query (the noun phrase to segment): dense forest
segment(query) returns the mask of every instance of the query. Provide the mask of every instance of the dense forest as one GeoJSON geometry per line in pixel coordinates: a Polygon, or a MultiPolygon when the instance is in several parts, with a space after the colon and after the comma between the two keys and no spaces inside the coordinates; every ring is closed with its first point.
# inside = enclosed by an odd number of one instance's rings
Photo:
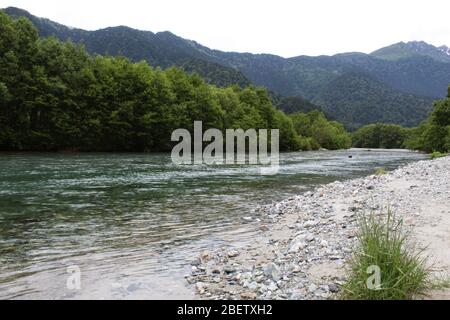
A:
{"type": "Polygon", "coordinates": [[[400,149],[405,147],[405,139],[410,136],[410,129],[398,125],[379,123],[364,126],[359,129],[353,133],[352,138],[353,142],[353,146],[357,148],[373,148],[396,149],[400,149]]]}
{"type": "Polygon", "coordinates": [[[430,116],[417,127],[411,128],[406,128],[398,125],[384,124],[373,124],[362,127],[352,134],[353,146],[367,148],[405,148],[427,152],[439,152],[443,153],[450,152],[450,88],[449,86],[447,99],[439,100],[434,103],[434,108],[430,116]]]}
{"type": "Polygon", "coordinates": [[[437,100],[434,105],[434,109],[430,116],[416,128],[410,129],[410,134],[406,137],[404,146],[407,148],[424,151],[429,153],[434,152],[441,152],[443,153],[450,152],[450,87],[449,85],[447,99],[437,100]]]}
{"type": "MultiPolygon", "coordinates": [[[[36,17],[25,11],[17,8],[8,8],[4,10],[12,17],[28,17],[37,27],[42,37],[54,36],[61,40],[71,39],[74,43],[82,43],[90,54],[124,56],[135,62],[144,60],[154,67],[166,68],[172,66],[180,67],[189,72],[195,72],[208,82],[220,86],[228,86],[235,83],[246,84],[246,79],[258,86],[264,86],[270,90],[287,97],[302,97],[321,107],[325,114],[341,122],[349,129],[355,129],[362,125],[379,122],[386,122],[408,126],[416,126],[427,117],[432,108],[432,101],[444,97],[450,78],[450,58],[440,48],[420,42],[411,42],[390,46],[370,54],[350,53],[316,57],[300,56],[286,59],[275,55],[225,52],[208,48],[194,41],[181,38],[169,32],[154,33],[149,31],[142,31],[121,26],[92,31],[71,28],[46,19],[36,17]]],[[[308,105],[291,99],[284,104],[288,112],[307,111],[301,108],[308,105]]]]}
{"type": "Polygon", "coordinates": [[[322,147],[333,149],[350,147],[349,135],[339,123],[327,120],[322,113],[317,112],[306,115],[297,114],[290,117],[274,107],[269,93],[263,88],[232,86],[221,88],[209,84],[196,74],[189,74],[179,68],[170,68],[163,70],[149,66],[147,62],[132,62],[122,57],[109,57],[89,55],[82,46],[67,42],[61,42],[55,38],[40,38],[36,29],[30,21],[23,18],[15,20],[0,12],[0,150],[14,150],[51,151],[62,150],[85,151],[143,151],[147,152],[168,151],[173,147],[170,139],[172,131],[178,128],[192,129],[194,121],[203,121],[203,127],[225,129],[280,128],[280,150],[316,149],[322,147]],[[307,130],[302,126],[307,122],[307,130]]]}

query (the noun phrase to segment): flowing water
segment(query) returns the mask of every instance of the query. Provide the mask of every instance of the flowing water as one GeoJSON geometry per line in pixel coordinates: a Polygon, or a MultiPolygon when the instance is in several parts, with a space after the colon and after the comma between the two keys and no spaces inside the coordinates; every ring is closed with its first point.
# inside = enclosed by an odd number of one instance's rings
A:
{"type": "Polygon", "coordinates": [[[170,299],[193,298],[192,292],[183,279],[189,272],[189,264],[202,250],[228,246],[237,247],[247,244],[258,232],[258,222],[243,217],[252,217],[252,211],[260,205],[278,201],[325,183],[372,174],[379,167],[393,169],[405,163],[423,159],[424,155],[408,151],[382,150],[373,151],[349,150],[342,151],[282,153],[280,173],[273,176],[262,176],[256,166],[174,166],[169,155],[124,154],[0,154],[0,299],[170,299]],[[80,268],[81,290],[72,290],[67,285],[70,267],[80,268]]]}

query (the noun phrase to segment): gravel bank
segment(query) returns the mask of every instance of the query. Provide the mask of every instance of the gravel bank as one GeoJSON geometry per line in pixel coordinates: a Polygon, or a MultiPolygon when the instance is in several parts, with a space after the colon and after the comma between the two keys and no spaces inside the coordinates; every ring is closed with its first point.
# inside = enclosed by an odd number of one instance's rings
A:
{"type": "MultiPolygon", "coordinates": [[[[436,275],[450,275],[450,157],[429,161],[423,161],[407,165],[385,175],[374,175],[364,178],[328,184],[316,190],[279,203],[258,209],[255,214],[261,221],[261,233],[250,246],[237,250],[226,248],[219,252],[203,252],[197,260],[192,262],[192,274],[186,278],[201,299],[334,299],[345,281],[345,264],[356,242],[356,218],[359,213],[366,213],[371,211],[386,212],[388,206],[399,216],[403,217],[406,226],[411,230],[412,238],[420,248],[424,248],[436,275]]],[[[449,291],[431,292],[430,298],[450,298],[449,291]]]]}

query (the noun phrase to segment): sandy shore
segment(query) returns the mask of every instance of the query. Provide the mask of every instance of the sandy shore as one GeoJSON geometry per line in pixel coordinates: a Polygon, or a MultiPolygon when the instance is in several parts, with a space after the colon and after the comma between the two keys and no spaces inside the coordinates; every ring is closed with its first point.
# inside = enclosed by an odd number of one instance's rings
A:
{"type": "MultiPolygon", "coordinates": [[[[328,184],[318,189],[258,210],[257,214],[261,222],[261,233],[252,244],[239,250],[225,249],[219,252],[203,252],[197,260],[192,263],[192,275],[186,278],[201,299],[334,299],[345,281],[345,267],[355,245],[356,219],[358,214],[372,211],[385,213],[388,207],[398,216],[402,217],[406,226],[411,233],[411,238],[419,248],[423,248],[436,277],[450,277],[450,157],[430,161],[423,161],[407,165],[387,174],[328,184]]],[[[450,290],[430,292],[430,298],[450,299],[450,290]]]]}

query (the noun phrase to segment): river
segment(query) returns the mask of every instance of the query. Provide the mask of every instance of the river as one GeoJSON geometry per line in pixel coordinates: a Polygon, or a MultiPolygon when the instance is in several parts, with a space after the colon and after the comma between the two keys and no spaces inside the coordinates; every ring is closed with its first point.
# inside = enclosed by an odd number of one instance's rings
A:
{"type": "Polygon", "coordinates": [[[378,168],[393,169],[403,164],[425,158],[424,154],[399,150],[354,150],[287,153],[281,155],[281,165],[279,173],[273,176],[262,176],[256,166],[173,166],[169,154],[0,154],[0,299],[193,299],[193,293],[184,280],[190,269],[189,263],[203,250],[224,246],[239,247],[248,243],[258,234],[260,225],[253,213],[258,206],[278,201],[325,183],[359,177],[372,173],[378,168]],[[69,266],[80,271],[81,289],[72,290],[66,286],[69,266]]]}

